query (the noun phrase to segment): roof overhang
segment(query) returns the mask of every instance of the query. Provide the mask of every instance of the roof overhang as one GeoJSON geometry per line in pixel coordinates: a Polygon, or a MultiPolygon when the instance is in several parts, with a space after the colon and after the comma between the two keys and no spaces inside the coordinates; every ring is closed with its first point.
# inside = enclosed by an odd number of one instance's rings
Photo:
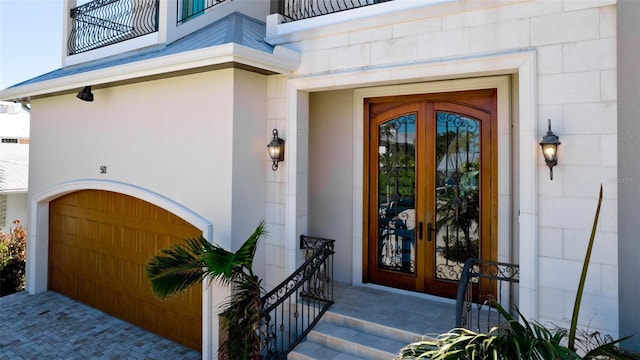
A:
{"type": "Polygon", "coordinates": [[[72,75],[45,81],[13,87],[0,91],[0,99],[11,101],[28,101],[33,98],[46,97],[77,92],[79,88],[90,85],[96,88],[101,88],[189,74],[226,68],[237,68],[268,75],[275,74],[290,74],[297,69],[300,63],[300,54],[282,46],[275,46],[273,53],[268,53],[233,43],[227,44],[150,59],[72,75]]]}
{"type": "Polygon", "coordinates": [[[24,194],[28,193],[28,189],[26,188],[22,188],[18,189],[4,189],[0,191],[0,194],[7,195],[20,194],[24,194]]]}

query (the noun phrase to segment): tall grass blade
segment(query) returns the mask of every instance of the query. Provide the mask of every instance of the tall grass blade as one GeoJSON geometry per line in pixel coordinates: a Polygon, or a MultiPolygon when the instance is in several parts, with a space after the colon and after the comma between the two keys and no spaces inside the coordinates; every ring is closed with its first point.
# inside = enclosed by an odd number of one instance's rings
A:
{"type": "Polygon", "coordinates": [[[568,344],[569,349],[576,351],[575,343],[577,327],[578,317],[582,297],[592,250],[594,242],[603,194],[603,188],[601,183],[597,207],[593,223],[589,242],[583,265],[582,271],[578,287],[569,331],[568,344]]]}

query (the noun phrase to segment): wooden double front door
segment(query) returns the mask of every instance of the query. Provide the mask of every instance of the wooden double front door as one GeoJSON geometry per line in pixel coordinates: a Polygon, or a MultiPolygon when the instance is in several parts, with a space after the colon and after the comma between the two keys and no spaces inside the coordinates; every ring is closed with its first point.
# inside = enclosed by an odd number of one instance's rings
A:
{"type": "Polygon", "coordinates": [[[466,259],[471,257],[496,260],[497,254],[497,176],[496,89],[460,92],[375,98],[365,99],[365,208],[364,279],[368,282],[447,297],[455,297],[459,277],[466,259]]]}

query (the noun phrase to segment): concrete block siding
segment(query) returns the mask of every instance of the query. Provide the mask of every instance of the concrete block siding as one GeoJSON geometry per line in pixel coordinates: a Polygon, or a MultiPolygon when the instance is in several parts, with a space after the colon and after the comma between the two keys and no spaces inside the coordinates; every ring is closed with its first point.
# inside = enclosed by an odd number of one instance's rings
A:
{"type": "MultiPolygon", "coordinates": [[[[343,20],[334,24],[276,36],[272,34],[274,42],[300,52],[302,63],[292,78],[350,73],[360,81],[371,70],[398,69],[404,66],[417,66],[460,59],[481,58],[494,54],[536,49],[535,78],[537,93],[525,95],[534,97],[537,113],[537,136],[540,140],[547,129],[547,119],[551,119],[554,132],[560,136],[559,164],[554,170],[554,180],[549,182],[549,174],[541,156],[537,156],[538,237],[537,242],[537,315],[539,321],[560,324],[570,318],[578,279],[593,217],[600,183],[604,184],[604,198],[594,256],[590,268],[580,319],[581,326],[600,330],[615,337],[618,333],[617,186],[615,179],[617,169],[616,0],[588,1],[567,0],[533,1],[451,1],[364,18],[350,18],[346,11],[343,20]]],[[[282,171],[272,172],[269,185],[277,194],[266,204],[271,228],[281,223],[280,238],[272,235],[267,246],[287,251],[287,259],[295,259],[295,249],[286,243],[282,215],[288,189],[295,189],[282,171]]],[[[268,128],[277,127],[281,134],[303,136],[308,134],[291,134],[287,126],[287,98],[290,102],[293,95],[287,94],[286,77],[276,77],[269,80],[268,128]]],[[[267,260],[267,278],[284,276],[284,266],[275,258],[267,260]]],[[[378,84],[402,83],[390,72],[389,77],[378,84]]],[[[327,86],[336,86],[327,79],[327,86]]]]}
{"type": "MultiPolygon", "coordinates": [[[[279,163],[279,171],[272,171],[270,162],[266,171],[267,175],[266,223],[270,232],[265,242],[265,288],[271,289],[287,276],[286,267],[286,256],[287,252],[285,244],[280,240],[285,238],[285,214],[286,183],[284,178],[287,161],[279,163]]],[[[279,76],[270,76],[267,81],[267,121],[265,133],[271,134],[272,129],[278,129],[280,137],[284,139],[287,146],[286,112],[287,78],[279,76]]],[[[287,147],[285,151],[286,161],[291,150],[287,147]]]]}

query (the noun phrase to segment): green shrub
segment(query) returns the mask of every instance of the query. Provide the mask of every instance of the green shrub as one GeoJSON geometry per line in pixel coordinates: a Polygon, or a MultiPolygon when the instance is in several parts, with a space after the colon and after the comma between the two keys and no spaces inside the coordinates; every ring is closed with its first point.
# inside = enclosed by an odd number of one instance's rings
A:
{"type": "Polygon", "coordinates": [[[26,232],[21,225],[19,220],[14,220],[15,228],[9,229],[9,233],[0,231],[0,296],[5,296],[23,290],[25,281],[25,268],[26,232]]]}
{"type": "Polygon", "coordinates": [[[412,343],[402,348],[395,360],[403,360],[521,360],[625,360],[640,359],[640,354],[628,352],[619,347],[620,342],[629,337],[615,340],[608,336],[602,336],[598,332],[592,333],[577,330],[577,321],[587,272],[596,232],[603,195],[601,185],[597,206],[577,291],[570,329],[557,328],[549,329],[535,321],[528,321],[519,313],[520,322],[514,318],[495,302],[494,306],[508,322],[504,326],[492,328],[488,333],[478,333],[465,329],[454,329],[444,334],[436,335],[435,338],[412,343]]]}

